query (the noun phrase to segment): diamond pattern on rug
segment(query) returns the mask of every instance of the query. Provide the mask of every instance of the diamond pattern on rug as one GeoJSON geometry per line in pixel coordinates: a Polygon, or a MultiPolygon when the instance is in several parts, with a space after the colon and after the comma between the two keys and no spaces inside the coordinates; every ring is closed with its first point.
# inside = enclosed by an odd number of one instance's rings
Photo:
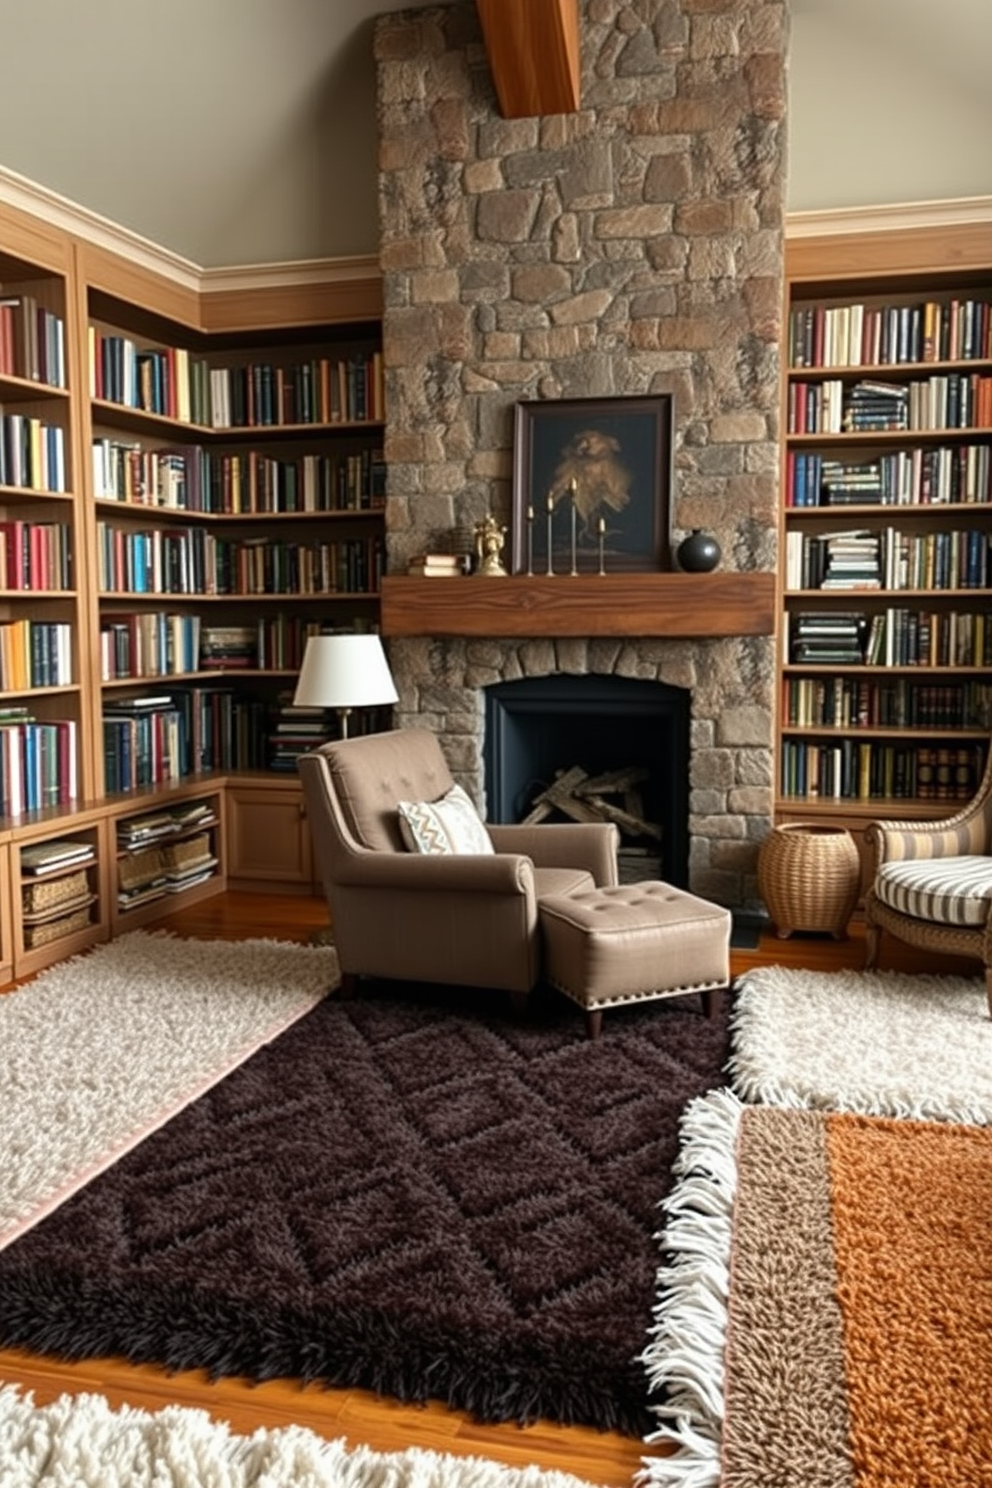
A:
{"type": "Polygon", "coordinates": [[[611,1011],[600,1041],[586,1040],[581,1013],[550,993],[519,1019],[496,993],[373,986],[353,1001],[330,998],[0,1256],[0,1341],[76,1357],[103,1354],[260,1378],[290,1376],[369,1388],[405,1399],[436,1398],[492,1421],[544,1417],[643,1434],[652,1424],[641,1354],[654,1305],[658,1210],[678,1148],[678,1118],[686,1101],[720,1083],[729,1045],[725,1010],[707,1021],[692,997],[611,1011]]]}

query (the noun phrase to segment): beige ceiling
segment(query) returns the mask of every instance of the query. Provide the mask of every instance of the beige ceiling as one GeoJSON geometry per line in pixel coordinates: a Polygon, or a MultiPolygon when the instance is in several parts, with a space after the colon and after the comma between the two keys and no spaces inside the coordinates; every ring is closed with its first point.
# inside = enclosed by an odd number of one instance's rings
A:
{"type": "MultiPolygon", "coordinates": [[[[421,7],[414,0],[131,0],[0,0],[0,164],[205,267],[375,253],[377,238],[374,75],[371,53],[372,17],[387,11],[421,7]]],[[[987,69],[992,50],[992,0],[793,0],[790,82],[789,209],[793,211],[992,195],[992,94],[987,69]]]]}

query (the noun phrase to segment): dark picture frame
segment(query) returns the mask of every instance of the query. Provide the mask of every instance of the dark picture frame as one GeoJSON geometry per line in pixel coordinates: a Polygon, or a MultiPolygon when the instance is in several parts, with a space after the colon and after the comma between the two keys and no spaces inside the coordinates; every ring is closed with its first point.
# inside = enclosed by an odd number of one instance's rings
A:
{"type": "Polygon", "coordinates": [[[540,574],[599,573],[601,561],[605,572],[666,570],[671,567],[670,529],[673,471],[673,395],[663,394],[612,398],[528,401],[515,404],[513,496],[511,534],[513,572],[540,574]],[[549,514],[551,550],[549,568],[549,514]]]}

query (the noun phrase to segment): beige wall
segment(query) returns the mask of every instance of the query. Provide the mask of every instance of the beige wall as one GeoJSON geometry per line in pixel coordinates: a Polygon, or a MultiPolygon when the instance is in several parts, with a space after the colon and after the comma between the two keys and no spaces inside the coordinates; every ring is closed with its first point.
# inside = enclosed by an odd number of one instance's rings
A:
{"type": "MultiPolygon", "coordinates": [[[[0,164],[206,267],[375,252],[378,240],[371,16],[407,7],[408,0],[50,0],[0,0],[0,164]]],[[[992,48],[992,0],[792,0],[788,197],[789,211],[989,195],[992,191],[992,91],[986,75],[992,48]]]]}

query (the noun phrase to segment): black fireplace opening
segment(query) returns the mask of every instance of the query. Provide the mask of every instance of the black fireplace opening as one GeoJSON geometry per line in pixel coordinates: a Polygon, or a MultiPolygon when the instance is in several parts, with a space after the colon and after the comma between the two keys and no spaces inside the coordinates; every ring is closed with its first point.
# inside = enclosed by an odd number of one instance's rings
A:
{"type": "Polygon", "coordinates": [[[621,840],[621,878],[628,881],[659,877],[678,887],[688,888],[688,830],[690,723],[689,692],[655,681],[596,675],[553,674],[491,685],[485,689],[484,775],[488,819],[494,823],[520,823],[538,808],[548,821],[570,820],[569,811],[545,797],[550,787],[576,789],[578,802],[618,822],[621,840]],[[581,794],[606,776],[606,789],[581,794]],[[658,831],[637,830],[641,820],[658,831]]]}

